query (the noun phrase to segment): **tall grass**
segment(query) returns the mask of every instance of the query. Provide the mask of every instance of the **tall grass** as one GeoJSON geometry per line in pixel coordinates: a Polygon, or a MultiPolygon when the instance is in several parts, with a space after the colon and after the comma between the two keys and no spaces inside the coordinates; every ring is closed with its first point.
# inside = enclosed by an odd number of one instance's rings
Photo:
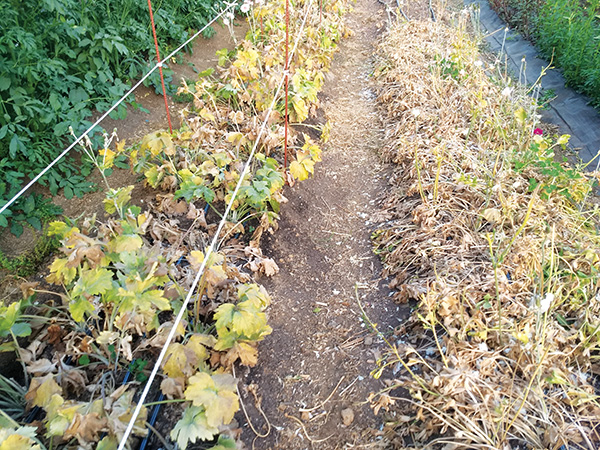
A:
{"type": "Polygon", "coordinates": [[[549,58],[553,56],[557,66],[562,68],[568,84],[580,90],[591,97],[595,106],[600,106],[600,25],[596,16],[599,12],[600,0],[589,0],[584,8],[579,0],[548,0],[539,11],[535,39],[543,55],[549,58]]]}
{"type": "Polygon", "coordinates": [[[491,0],[491,5],[506,21],[534,41],[543,56],[554,61],[555,65],[561,68],[568,84],[591,98],[594,107],[600,107],[600,23],[598,15],[600,11],[600,0],[528,0],[524,1],[514,0],[491,0]]]}

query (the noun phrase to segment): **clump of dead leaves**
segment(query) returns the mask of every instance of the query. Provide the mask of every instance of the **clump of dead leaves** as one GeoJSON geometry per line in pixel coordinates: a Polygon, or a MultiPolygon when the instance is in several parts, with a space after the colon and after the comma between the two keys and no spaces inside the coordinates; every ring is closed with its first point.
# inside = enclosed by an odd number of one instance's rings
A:
{"type": "Polygon", "coordinates": [[[401,385],[409,390],[414,416],[400,415],[394,409],[394,398],[385,393],[372,399],[375,409],[389,409],[389,430],[402,448],[404,435],[428,449],[437,442],[449,448],[598,448],[600,441],[600,408],[594,383],[600,368],[598,361],[600,238],[597,231],[598,211],[587,202],[595,174],[579,172],[558,161],[555,155],[569,138],[540,136],[533,102],[500,76],[483,58],[462,25],[414,21],[395,24],[380,46],[377,74],[381,87],[378,99],[386,120],[386,143],[382,156],[396,165],[375,243],[399,302],[416,301],[419,307],[390,343],[391,350],[375,374],[388,378],[389,391],[401,385]]]}

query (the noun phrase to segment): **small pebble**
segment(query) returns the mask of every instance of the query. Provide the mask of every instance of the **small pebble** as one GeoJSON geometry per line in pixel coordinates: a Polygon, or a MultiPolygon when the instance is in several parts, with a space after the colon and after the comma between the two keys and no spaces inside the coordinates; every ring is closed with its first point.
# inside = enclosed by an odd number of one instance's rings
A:
{"type": "Polygon", "coordinates": [[[373,343],[373,338],[370,336],[369,336],[364,339],[364,345],[367,346],[371,346],[373,343]]]}
{"type": "Polygon", "coordinates": [[[344,425],[348,426],[353,422],[354,418],[354,413],[352,409],[348,408],[341,411],[342,420],[344,425]]]}

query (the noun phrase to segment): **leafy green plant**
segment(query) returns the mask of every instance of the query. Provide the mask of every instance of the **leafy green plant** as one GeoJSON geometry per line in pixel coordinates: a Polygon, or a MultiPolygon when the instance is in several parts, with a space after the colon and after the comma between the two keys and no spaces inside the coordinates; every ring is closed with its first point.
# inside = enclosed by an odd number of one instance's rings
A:
{"type": "Polygon", "coordinates": [[[577,0],[492,0],[491,4],[507,22],[532,39],[543,55],[561,68],[568,84],[589,96],[596,107],[600,106],[600,41],[598,37],[600,30],[598,15],[600,11],[600,1],[596,0],[581,1],[577,0]]]}
{"type": "Polygon", "coordinates": [[[33,249],[21,255],[10,258],[0,251],[0,268],[20,277],[26,277],[35,273],[46,258],[58,249],[58,240],[44,234],[38,238],[33,249]]]}
{"type": "Polygon", "coordinates": [[[560,137],[553,143],[551,139],[535,134],[526,152],[515,152],[513,163],[515,171],[520,173],[526,171],[528,167],[535,169],[535,175],[529,179],[529,189],[530,193],[540,186],[540,195],[546,200],[553,191],[564,196],[576,204],[582,201],[589,193],[592,187],[589,179],[582,174],[580,170],[569,165],[566,157],[562,156],[561,161],[556,161],[555,149],[559,147],[566,148],[570,135],[564,135],[560,137]]]}
{"type": "MultiPolygon", "coordinates": [[[[152,34],[149,30],[147,6],[144,2],[108,0],[97,2],[69,0],[20,1],[0,0],[0,22],[4,25],[0,40],[0,181],[0,205],[5,204],[21,187],[25,178],[32,178],[53,159],[65,145],[67,131],[71,128],[78,134],[89,128],[92,114],[107,110],[115,100],[124,94],[133,80],[140,77],[155,60],[152,34]]],[[[198,29],[209,21],[221,0],[165,0],[156,5],[155,18],[160,45],[165,53],[186,40],[192,29],[198,29]]],[[[65,158],[40,181],[55,195],[62,188],[66,197],[81,196],[93,187],[84,180],[92,168],[88,164],[78,165],[73,158],[65,158]]],[[[7,227],[7,222],[36,221],[30,213],[19,213],[19,204],[0,216],[0,227],[7,227]]],[[[110,117],[123,119],[126,115],[126,105],[121,105],[110,117]]],[[[161,90],[157,71],[146,82],[161,90]]],[[[167,81],[172,80],[172,71],[165,67],[167,81]]],[[[18,225],[10,227],[14,234],[20,234],[18,225]]],[[[176,90],[169,82],[169,94],[176,90]]]]}
{"type": "MultiPolygon", "coordinates": [[[[234,52],[220,52],[225,66],[216,77],[210,70],[202,74],[197,83],[182,90],[194,99],[184,127],[175,133],[156,131],[127,149],[123,140],[113,145],[114,134],[92,142],[85,140],[82,147],[108,187],[104,203],[106,218],[101,221],[94,217],[78,221],[55,221],[49,224],[49,234],[61,242],[61,254],[53,260],[47,280],[60,292],[36,290],[60,298],[61,302],[45,305],[55,313],[44,332],[48,343],[43,349],[34,340],[23,354],[24,369],[33,376],[25,397],[28,407],[42,408],[43,443],[54,449],[72,446],[113,450],[135,405],[132,386],[117,387],[118,377],[128,368],[137,380],[145,377],[145,365],[166,343],[166,336],[175,331],[163,361],[160,388],[166,398],[163,403],[180,403],[182,416],[169,435],[183,449],[199,441],[218,439],[212,450],[235,448],[235,442],[223,434],[240,405],[233,364],[257,365],[257,343],[271,333],[265,309],[271,301],[264,288],[252,282],[251,271],[272,275],[279,269],[272,259],[263,257],[259,244],[263,231],[274,231],[280,204],[286,200],[282,193],[284,180],[309,178],[322,154],[318,145],[307,137],[290,132],[290,147],[295,153],[294,169],[285,174],[280,164],[283,156],[282,93],[276,99],[265,68],[276,74],[282,66],[283,8],[278,2],[256,7],[253,17],[266,16],[265,33],[255,40],[257,30],[234,52]],[[148,185],[157,190],[156,202],[145,202],[146,210],[132,204],[133,186],[111,189],[106,174],[126,156],[133,171],[143,175],[148,185]],[[206,247],[239,181],[241,186],[214,250],[208,257],[206,247]],[[191,304],[182,310],[182,301],[201,265],[205,266],[191,304]],[[56,353],[64,343],[73,363],[46,360],[48,348],[56,353]],[[257,150],[247,172],[242,169],[251,148],[257,150]],[[85,402],[75,392],[95,387],[85,402]],[[184,319],[174,328],[173,316],[181,312],[184,319]],[[244,249],[240,236],[253,233],[244,249]],[[274,103],[275,111],[269,118],[264,112],[274,103]],[[227,250],[242,247],[245,257],[227,250]],[[262,122],[267,119],[263,135],[259,137],[262,122]],[[179,226],[191,221],[186,232],[179,226]]],[[[318,104],[317,94],[343,28],[340,17],[345,8],[343,0],[325,5],[321,22],[316,14],[309,17],[292,71],[298,73],[292,87],[298,108],[292,107],[292,115],[301,120],[313,114],[318,104]]],[[[133,433],[140,436],[146,434],[147,403],[136,421],[133,433]]],[[[0,424],[14,434],[17,423],[0,424]]],[[[302,10],[295,5],[291,22],[302,10]]]]}
{"type": "Polygon", "coordinates": [[[10,229],[13,234],[18,237],[23,233],[24,225],[28,225],[41,232],[43,224],[63,213],[63,211],[61,207],[54,204],[49,200],[36,193],[19,200],[12,208],[0,216],[0,227],[7,227],[9,223],[7,219],[10,219],[10,229]]]}

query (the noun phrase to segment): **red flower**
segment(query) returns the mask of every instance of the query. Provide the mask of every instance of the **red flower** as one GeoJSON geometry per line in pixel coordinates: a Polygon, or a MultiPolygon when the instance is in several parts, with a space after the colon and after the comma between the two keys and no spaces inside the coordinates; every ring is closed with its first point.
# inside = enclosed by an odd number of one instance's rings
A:
{"type": "Polygon", "coordinates": [[[541,135],[539,136],[543,135],[543,130],[539,128],[536,128],[533,132],[534,135],[541,135]]]}

